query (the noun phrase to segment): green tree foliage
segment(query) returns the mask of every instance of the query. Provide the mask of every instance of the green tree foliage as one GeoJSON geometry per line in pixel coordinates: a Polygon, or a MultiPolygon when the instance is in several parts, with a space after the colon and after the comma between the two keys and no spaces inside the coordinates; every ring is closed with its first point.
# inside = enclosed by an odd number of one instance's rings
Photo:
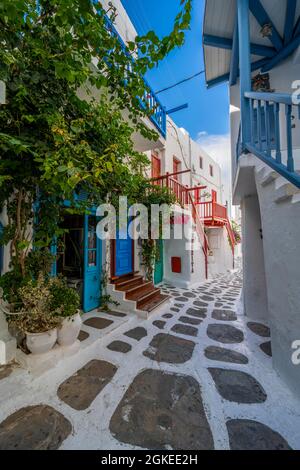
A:
{"type": "MultiPolygon", "coordinates": [[[[146,200],[151,191],[143,176],[147,161],[145,155],[136,152],[132,140],[132,133],[138,131],[147,139],[156,139],[158,135],[146,126],[141,118],[150,115],[151,111],[141,107],[141,100],[148,91],[142,76],[148,69],[152,68],[172,50],[184,43],[184,32],[189,26],[191,14],[191,0],[181,0],[179,13],[175,20],[173,29],[167,37],[160,38],[152,31],[124,47],[114,32],[113,25],[117,14],[112,5],[106,12],[98,1],[85,0],[6,0],[0,2],[0,80],[5,81],[7,88],[7,104],[0,107],[0,206],[7,206],[8,223],[5,228],[2,242],[11,241],[12,265],[24,276],[26,269],[26,259],[31,248],[34,234],[34,244],[38,247],[49,246],[53,236],[59,236],[60,205],[63,199],[73,200],[75,192],[86,191],[90,196],[80,207],[76,204],[76,210],[84,211],[93,202],[112,200],[119,194],[128,195],[132,199],[139,196],[146,200]],[[129,122],[123,119],[125,109],[129,122]]],[[[168,196],[163,191],[156,196],[162,200],[168,196]]]]}

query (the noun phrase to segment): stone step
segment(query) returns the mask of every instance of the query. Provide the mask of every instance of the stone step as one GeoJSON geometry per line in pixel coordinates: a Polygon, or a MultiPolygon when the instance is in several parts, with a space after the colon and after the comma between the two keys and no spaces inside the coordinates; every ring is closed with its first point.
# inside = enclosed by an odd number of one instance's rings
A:
{"type": "Polygon", "coordinates": [[[163,294],[159,292],[147,299],[144,299],[142,302],[138,303],[138,309],[145,312],[150,313],[166,302],[170,300],[170,296],[163,294]]]}
{"type": "Polygon", "coordinates": [[[138,300],[140,297],[154,289],[154,284],[150,281],[143,281],[141,284],[134,287],[129,290],[126,291],[126,299],[131,300],[138,300]]]}
{"type": "Polygon", "coordinates": [[[116,290],[123,291],[127,292],[125,291],[129,290],[129,289],[142,284],[143,282],[143,276],[141,275],[137,275],[139,276],[134,276],[130,279],[124,280],[120,280],[119,282],[115,283],[115,286],[116,290]]]}

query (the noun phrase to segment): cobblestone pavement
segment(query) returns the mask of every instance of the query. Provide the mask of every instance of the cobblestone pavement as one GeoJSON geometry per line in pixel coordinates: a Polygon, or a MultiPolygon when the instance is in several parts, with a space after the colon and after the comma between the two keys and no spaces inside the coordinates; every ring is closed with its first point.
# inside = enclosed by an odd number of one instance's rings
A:
{"type": "Polygon", "coordinates": [[[164,284],[161,289],[173,297],[173,303],[162,312],[153,315],[147,320],[141,320],[131,315],[94,312],[86,317],[80,337],[82,348],[77,354],[62,361],[53,369],[35,378],[20,368],[11,366],[0,368],[0,449],[134,449],[138,448],[155,449],[300,449],[300,403],[291,393],[272,368],[269,326],[247,321],[242,313],[240,299],[242,278],[239,270],[224,275],[188,290],[164,284]]]}

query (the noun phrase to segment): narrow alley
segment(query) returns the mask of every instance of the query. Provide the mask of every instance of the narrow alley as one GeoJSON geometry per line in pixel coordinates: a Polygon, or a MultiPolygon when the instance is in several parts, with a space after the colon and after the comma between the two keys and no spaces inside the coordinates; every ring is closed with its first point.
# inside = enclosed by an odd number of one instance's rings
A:
{"type": "Polygon", "coordinates": [[[242,276],[240,270],[235,270],[190,290],[180,289],[164,284],[162,290],[172,295],[172,302],[162,313],[153,315],[147,320],[141,320],[130,314],[93,312],[86,315],[80,337],[82,348],[76,355],[65,359],[63,363],[34,379],[27,371],[9,366],[1,367],[0,449],[165,449],[300,449],[300,417],[299,404],[272,368],[269,330],[266,325],[249,322],[242,314],[240,301],[242,276]]]}

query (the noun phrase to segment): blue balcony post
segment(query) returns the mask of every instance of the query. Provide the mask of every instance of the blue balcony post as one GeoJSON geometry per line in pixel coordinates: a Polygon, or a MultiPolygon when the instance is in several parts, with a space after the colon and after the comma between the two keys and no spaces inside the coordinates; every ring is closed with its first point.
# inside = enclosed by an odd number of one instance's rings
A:
{"type": "Polygon", "coordinates": [[[251,71],[250,48],[250,33],[249,10],[249,0],[237,0],[238,18],[239,47],[240,67],[240,87],[241,109],[241,135],[242,151],[246,150],[246,143],[251,142],[251,127],[250,104],[250,100],[245,97],[245,93],[251,91],[251,71]]]}

